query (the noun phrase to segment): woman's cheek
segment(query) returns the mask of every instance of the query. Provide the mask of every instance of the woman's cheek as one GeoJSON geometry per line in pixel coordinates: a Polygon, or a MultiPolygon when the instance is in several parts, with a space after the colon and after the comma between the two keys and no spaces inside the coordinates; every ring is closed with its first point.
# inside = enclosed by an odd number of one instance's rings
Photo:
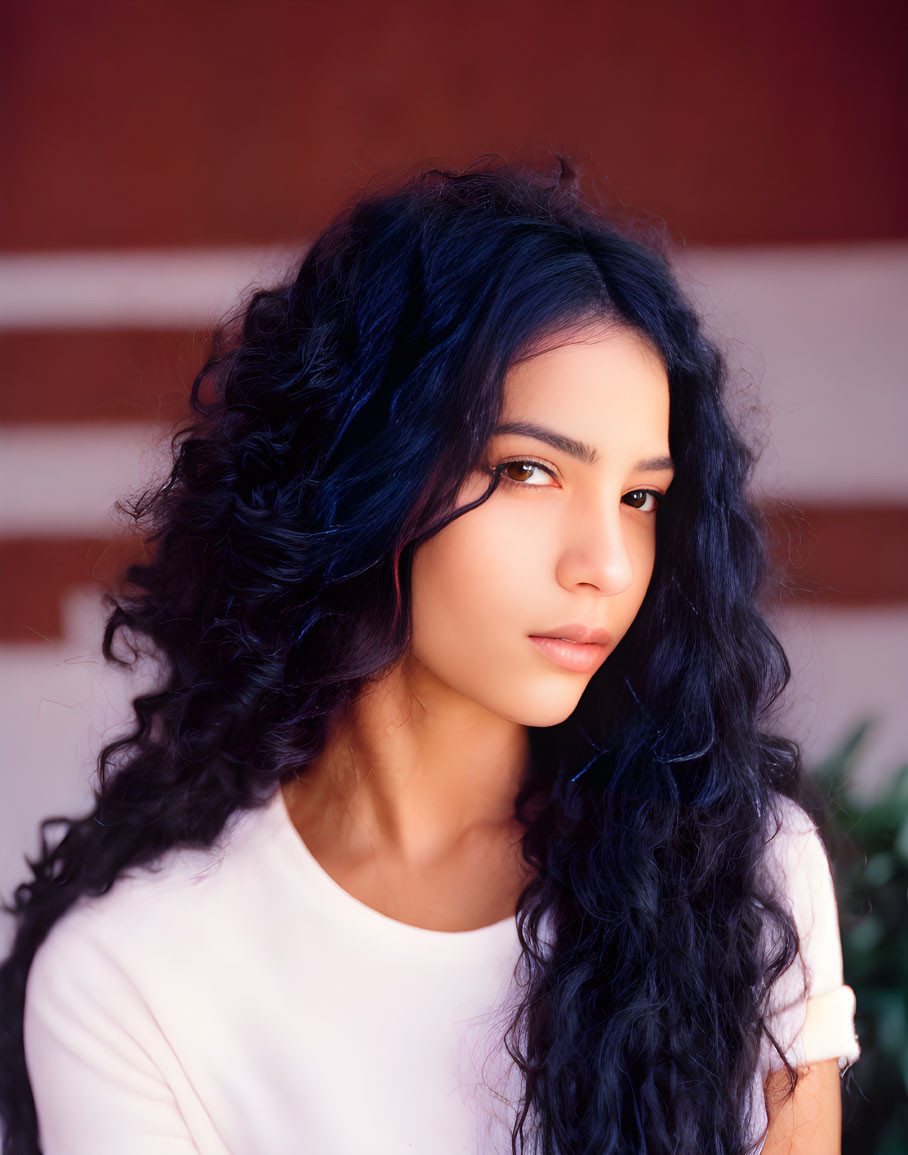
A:
{"type": "Polygon", "coordinates": [[[457,693],[498,716],[524,725],[547,726],[563,721],[574,709],[587,681],[541,661],[528,635],[548,625],[555,587],[553,578],[547,587],[545,573],[552,568],[537,531],[533,543],[526,545],[523,528],[515,527],[513,519],[487,517],[459,527],[457,521],[421,547],[413,562],[413,626],[412,655],[426,672],[457,693]]]}
{"type": "Polygon", "coordinates": [[[514,614],[529,560],[518,535],[500,519],[473,517],[473,511],[453,523],[423,545],[414,558],[412,583],[413,595],[414,637],[446,634],[448,643],[470,641],[480,645],[503,614],[514,614]]]}

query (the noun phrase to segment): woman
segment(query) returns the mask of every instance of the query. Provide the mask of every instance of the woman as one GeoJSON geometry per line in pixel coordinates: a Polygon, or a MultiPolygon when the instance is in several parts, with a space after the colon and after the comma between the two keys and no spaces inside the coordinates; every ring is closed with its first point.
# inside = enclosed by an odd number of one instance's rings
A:
{"type": "Polygon", "coordinates": [[[852,993],[843,983],[835,906],[825,851],[807,814],[796,746],[762,728],[790,671],[755,604],[764,574],[763,544],[743,490],[752,459],[722,411],[720,361],[659,255],[622,234],[582,202],[565,163],[556,178],[496,165],[455,173],[432,171],[353,204],[317,239],[290,284],[255,295],[236,329],[221,337],[193,389],[196,423],[178,439],[171,481],[141,509],[153,551],[109,620],[104,649],[113,656],[119,638],[150,641],[163,666],[160,688],[135,700],[136,729],[104,752],[96,809],[46,850],[16,897],[21,929],[3,975],[6,1152],[255,1153],[652,1152],[837,1151],[840,1069],[856,1059],[852,993]]]}

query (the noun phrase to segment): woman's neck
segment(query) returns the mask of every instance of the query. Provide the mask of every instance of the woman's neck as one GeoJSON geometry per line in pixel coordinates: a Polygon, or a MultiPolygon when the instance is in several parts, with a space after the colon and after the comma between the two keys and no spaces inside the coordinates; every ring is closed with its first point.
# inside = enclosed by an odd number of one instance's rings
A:
{"type": "Polygon", "coordinates": [[[346,715],[335,723],[323,753],[286,792],[292,817],[303,815],[305,841],[346,845],[355,856],[371,847],[416,867],[441,857],[467,839],[515,829],[514,802],[525,774],[529,753],[527,727],[492,714],[441,683],[409,659],[403,659],[380,681],[369,685],[346,715]]]}
{"type": "Polygon", "coordinates": [[[530,876],[520,845],[524,828],[514,817],[514,803],[525,774],[530,749],[526,727],[488,713],[410,665],[402,663],[378,683],[371,684],[345,716],[337,721],[321,756],[283,790],[288,812],[304,843],[325,871],[344,889],[365,904],[401,922],[441,931],[466,931],[513,917],[518,897],[530,876]]]}

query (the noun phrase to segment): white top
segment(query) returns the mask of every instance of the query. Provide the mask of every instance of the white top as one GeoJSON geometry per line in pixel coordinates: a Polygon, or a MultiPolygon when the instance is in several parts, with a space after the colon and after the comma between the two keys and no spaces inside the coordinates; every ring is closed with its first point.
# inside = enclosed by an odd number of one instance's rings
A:
{"type": "MultiPolygon", "coordinates": [[[[279,790],[265,808],[235,814],[217,848],[166,853],[158,869],[132,869],[105,896],[82,900],[54,926],[35,958],[27,985],[24,1043],[45,1155],[320,1155],[505,1155],[509,1152],[515,1070],[500,1046],[510,981],[520,951],[513,918],[477,930],[450,933],[416,928],[385,916],[351,897],[317,864],[292,825],[279,790]]],[[[792,898],[807,966],[808,992],[798,988],[802,970],[795,963],[777,987],[777,1029],[798,1064],[837,1057],[842,1068],[858,1058],[852,991],[843,985],[838,923],[827,857],[805,812],[784,802],[785,826],[769,848],[773,871],[792,898]]],[[[754,1087],[751,1121],[755,1136],[766,1125],[760,1082],[779,1057],[767,1051],[754,1087]]]]}

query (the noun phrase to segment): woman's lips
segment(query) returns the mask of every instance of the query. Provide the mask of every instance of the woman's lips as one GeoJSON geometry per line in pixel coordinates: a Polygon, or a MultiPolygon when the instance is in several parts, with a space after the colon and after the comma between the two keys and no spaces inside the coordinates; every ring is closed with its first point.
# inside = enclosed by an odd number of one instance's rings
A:
{"type": "Polygon", "coordinates": [[[556,638],[531,635],[530,638],[545,655],[556,664],[571,671],[585,673],[594,671],[602,664],[608,655],[609,651],[607,646],[595,643],[582,643],[556,638]]]}

